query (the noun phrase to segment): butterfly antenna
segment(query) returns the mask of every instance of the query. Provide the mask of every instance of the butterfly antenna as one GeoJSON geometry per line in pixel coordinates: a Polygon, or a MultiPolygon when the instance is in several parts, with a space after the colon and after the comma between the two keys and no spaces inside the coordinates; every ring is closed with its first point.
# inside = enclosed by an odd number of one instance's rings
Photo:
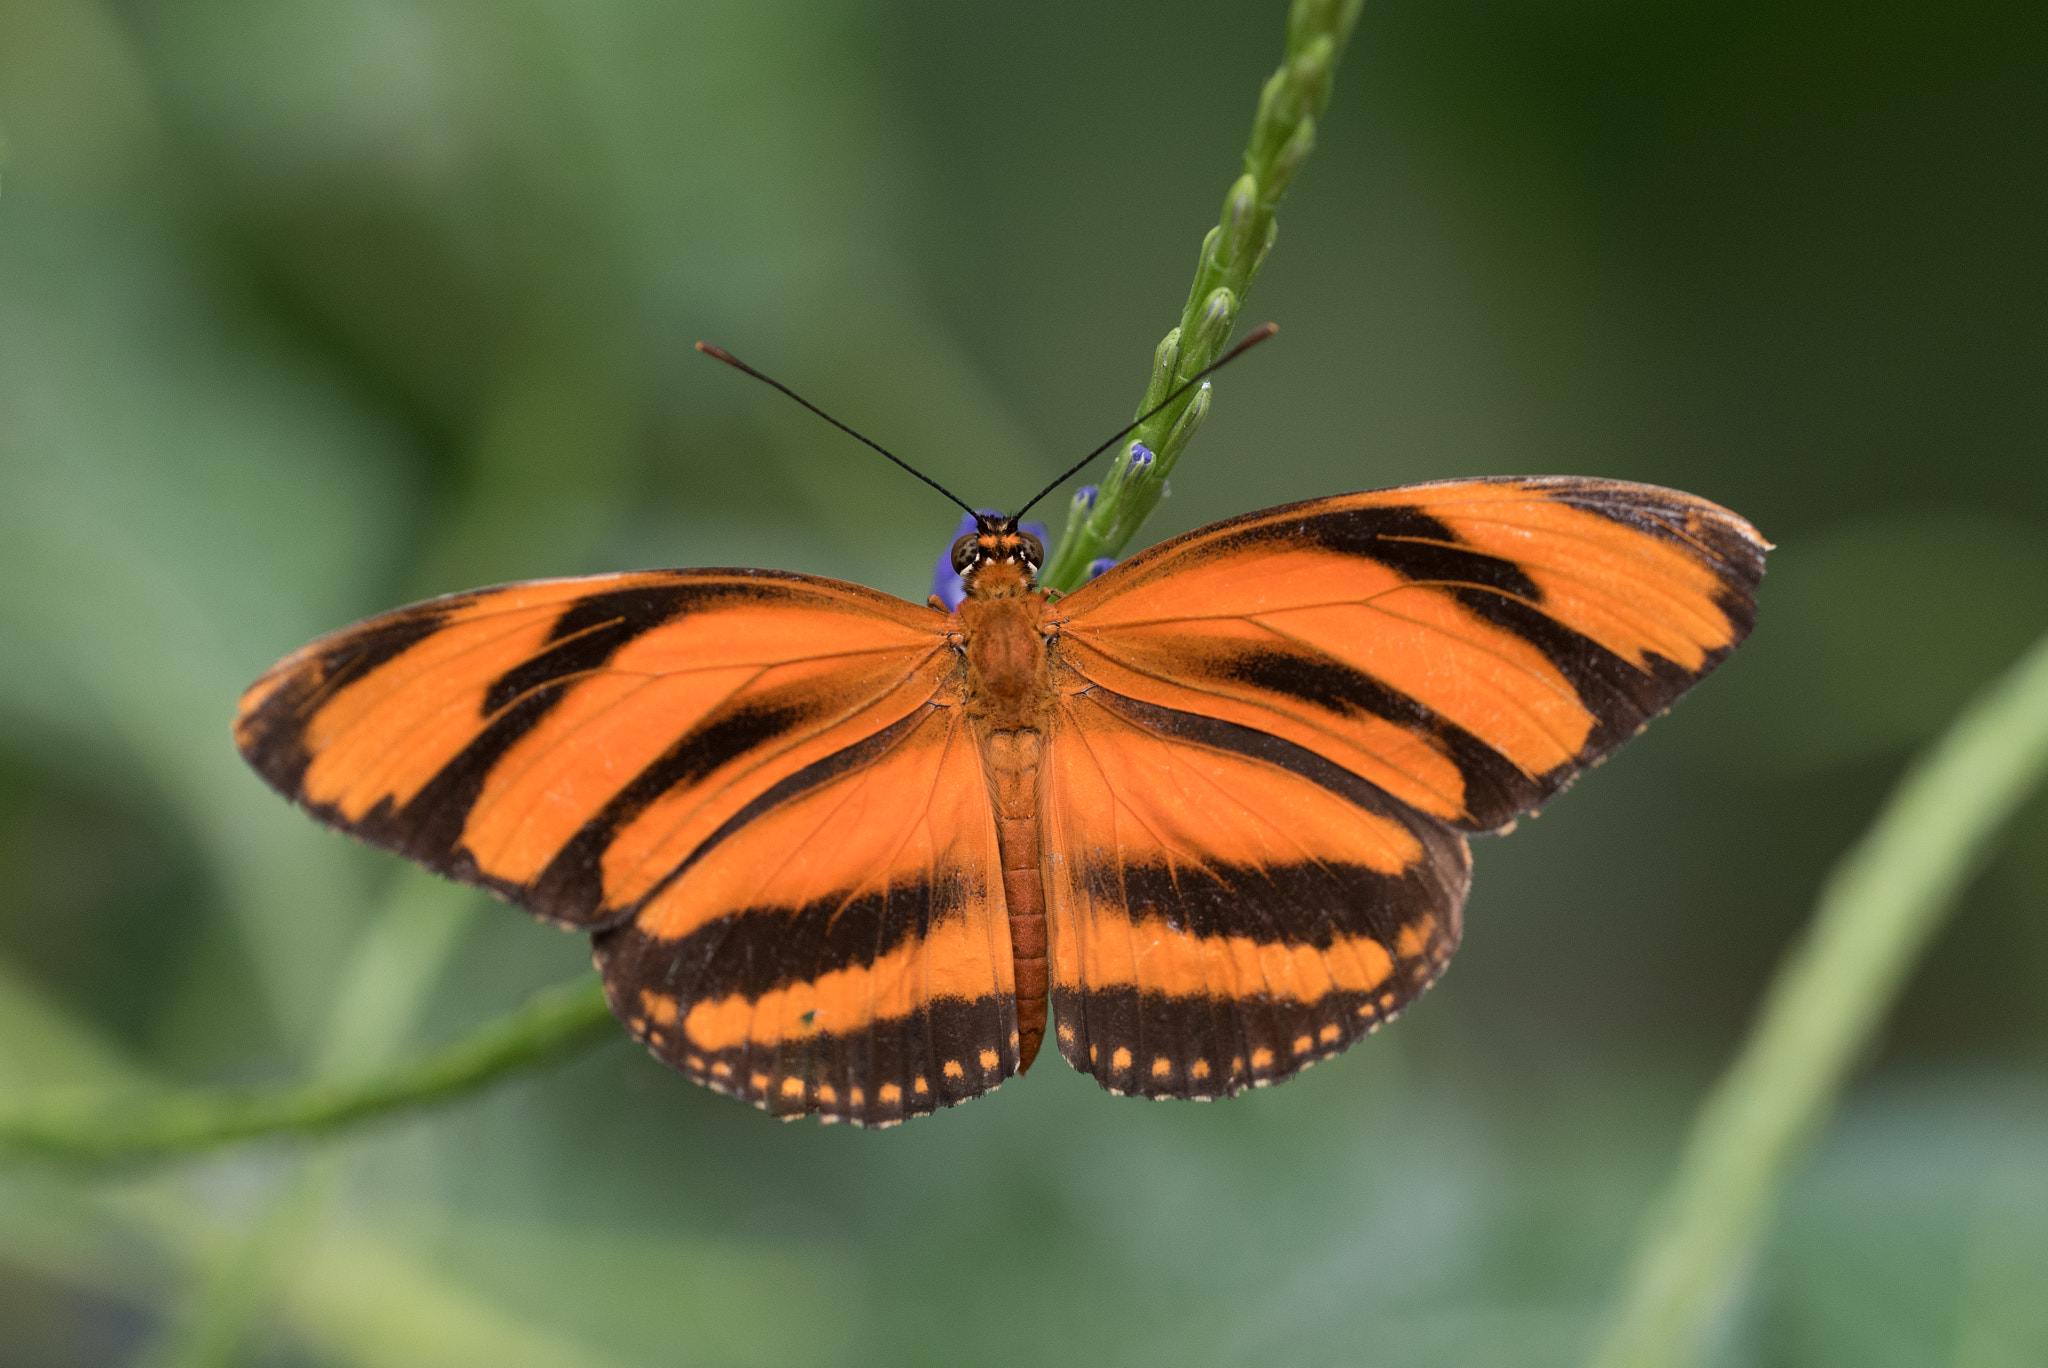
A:
{"type": "Polygon", "coordinates": [[[1222,357],[1209,365],[1178,387],[1161,402],[1110,437],[1036,495],[1012,516],[1012,521],[1050,494],[1061,484],[1144,423],[1168,407],[1212,373],[1233,361],[1251,348],[1275,335],[1279,331],[1276,323],[1268,322],[1252,332],[1222,357]]]}
{"type": "Polygon", "coordinates": [[[699,340],[695,345],[696,350],[769,385],[811,412],[879,453],[971,514],[977,511],[937,482],[914,468],[879,444],[827,413],[780,382],[751,367],[721,347],[699,340]]]}

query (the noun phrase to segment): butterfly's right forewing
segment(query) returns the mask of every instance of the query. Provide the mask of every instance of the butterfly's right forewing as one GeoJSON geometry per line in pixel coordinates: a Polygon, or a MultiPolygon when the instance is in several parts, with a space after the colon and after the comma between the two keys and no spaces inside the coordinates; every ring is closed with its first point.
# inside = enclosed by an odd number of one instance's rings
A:
{"type": "Polygon", "coordinates": [[[1308,501],[1229,519],[1150,548],[1066,598],[1059,647],[1064,665],[1091,683],[1160,706],[1214,717],[1282,737],[1351,770],[1401,801],[1466,831],[1493,831],[1534,809],[1631,736],[1724,659],[1749,634],[1767,545],[1744,519],[1708,501],[1678,491],[1616,481],[1552,477],[1440,482],[1308,501]]]}

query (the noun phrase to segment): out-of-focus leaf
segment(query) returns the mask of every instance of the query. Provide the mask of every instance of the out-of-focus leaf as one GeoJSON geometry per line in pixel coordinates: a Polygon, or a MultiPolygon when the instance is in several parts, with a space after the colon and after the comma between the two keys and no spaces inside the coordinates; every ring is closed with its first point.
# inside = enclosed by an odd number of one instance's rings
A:
{"type": "Polygon", "coordinates": [[[141,1080],[131,1065],[111,1046],[97,1038],[90,1027],[70,1019],[5,964],[0,961],[0,1098],[17,1097],[31,1087],[62,1085],[99,1088],[139,1086],[141,1080]]]}
{"type": "Polygon", "coordinates": [[[381,1067],[403,1050],[407,1036],[416,1029],[453,951],[484,899],[478,892],[409,867],[398,870],[378,910],[360,936],[340,980],[315,1067],[321,1075],[348,1078],[381,1067]]]}
{"type": "Polygon", "coordinates": [[[375,1239],[338,1235],[311,1250],[282,1290],[288,1333],[323,1358],[371,1368],[593,1368],[620,1361],[616,1358],[538,1325],[533,1319],[470,1292],[427,1265],[375,1239]]]}
{"type": "MultiPolygon", "coordinates": [[[[837,572],[910,589],[918,582],[895,526],[923,492],[811,417],[689,352],[695,338],[722,340],[961,490],[1028,488],[1040,463],[929,305],[902,244],[893,130],[870,69],[844,40],[861,15],[836,3],[654,7],[608,0],[578,6],[217,1],[205,6],[145,3],[130,8],[135,33],[169,103],[216,170],[220,204],[292,305],[382,392],[454,444],[467,481],[486,505],[513,490],[524,512],[496,525],[465,516],[450,554],[473,562],[480,547],[522,576],[604,566],[549,564],[525,535],[530,519],[632,516],[635,483],[682,484],[684,505],[782,502],[832,537],[837,572]],[[568,484],[575,498],[535,497],[568,484]]],[[[927,494],[930,527],[949,525],[952,513],[927,494]]],[[[684,544],[672,559],[703,564],[684,544]]]]}
{"type": "Polygon", "coordinates": [[[21,108],[9,134],[18,156],[0,233],[0,484],[0,640],[7,643],[0,719],[110,756],[171,806],[209,855],[236,923],[247,939],[272,1011],[291,1033],[308,1030],[323,999],[323,975],[358,896],[338,843],[311,830],[263,791],[236,759],[226,728],[237,693],[281,647],[358,610],[393,546],[393,435],[264,336],[224,310],[181,250],[179,222],[131,187],[101,186],[84,196],[65,176],[62,153],[80,140],[79,117],[97,98],[123,117],[98,116],[91,136],[137,160],[162,151],[140,86],[115,36],[77,7],[11,9],[0,23],[0,46],[19,52],[18,36],[99,91],[21,108]]]}
{"type": "Polygon", "coordinates": [[[1850,1108],[1787,1201],[1782,1227],[1759,1273],[1754,1337],[1768,1362],[1798,1363],[1804,1368],[1913,1368],[1932,1363],[1961,1368],[2022,1368],[2048,1359],[2048,1098],[2023,1080],[1985,1076],[1893,1086],[1850,1108]]]}
{"type": "Polygon", "coordinates": [[[97,1195],[84,1192],[46,1172],[29,1170],[0,1173],[0,1278],[18,1268],[63,1281],[99,1297],[118,1301],[141,1310],[163,1301],[171,1289],[165,1261],[147,1242],[136,1239],[133,1224],[109,1217],[97,1195]]]}
{"type": "Polygon", "coordinates": [[[630,1361],[648,1364],[701,1363],[738,1365],[833,1364],[866,1361],[876,1336],[888,1333],[875,1313],[872,1282],[844,1250],[794,1241],[695,1240],[568,1223],[544,1225],[480,1221],[464,1224],[441,1243],[441,1252],[460,1272],[460,1281],[503,1305],[520,1307],[529,1319],[630,1361]]]}

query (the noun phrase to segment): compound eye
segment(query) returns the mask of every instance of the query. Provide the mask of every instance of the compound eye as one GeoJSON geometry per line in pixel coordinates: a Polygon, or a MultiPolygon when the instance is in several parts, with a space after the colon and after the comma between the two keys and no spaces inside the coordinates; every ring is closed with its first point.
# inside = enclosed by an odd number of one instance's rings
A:
{"type": "Polygon", "coordinates": [[[975,534],[960,536],[954,543],[950,553],[951,563],[956,573],[963,575],[975,563],[978,553],[978,542],[975,534]]]}
{"type": "Polygon", "coordinates": [[[1019,535],[1021,543],[1023,556],[1034,572],[1043,565],[1045,554],[1042,543],[1036,535],[1026,531],[1020,531],[1019,535]]]}

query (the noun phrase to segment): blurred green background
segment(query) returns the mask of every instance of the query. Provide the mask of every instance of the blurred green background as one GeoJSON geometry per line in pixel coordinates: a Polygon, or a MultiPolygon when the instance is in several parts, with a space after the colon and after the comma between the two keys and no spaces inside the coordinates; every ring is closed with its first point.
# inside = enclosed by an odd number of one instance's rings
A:
{"type": "MultiPolygon", "coordinates": [[[[95,1178],[31,1163],[0,1167],[0,1361],[8,1364],[531,1365],[1028,1363],[1565,1364],[1579,1360],[1688,1118],[1835,859],[1919,744],[2048,624],[2048,7],[1813,0],[1371,0],[1247,315],[1284,333],[1229,374],[1148,538],[1286,499],[1457,474],[1559,471],[1665,482],[1734,506],[1778,542],[1753,643],[1671,717],[1510,840],[1480,842],[1465,948],[1444,984],[1383,1035],[1286,1087],[1210,1107],[1113,1100],[1053,1058],[985,1101],[883,1134],[778,1124],[681,1081],[624,1041],[489,1093],[314,1147],[277,1143],[95,1178]]],[[[660,565],[764,565],[839,575],[920,599],[956,511],[800,410],[689,351],[707,337],[772,371],[980,504],[1014,504],[1130,414],[1280,49],[1282,6],[1206,0],[1011,5],[813,0],[0,0],[0,1091],[130,1079],[245,1083],[365,1069],[397,1048],[449,1039],[587,965],[585,944],[318,831],[243,770],[226,732],[236,694],[262,667],[320,631],[417,596],[515,577],[660,565]]],[[[1714,1354],[1725,1365],[2048,1364],[2048,802],[2034,802],[1914,978],[1877,1054],[1799,1177],[1714,1354]]]]}

